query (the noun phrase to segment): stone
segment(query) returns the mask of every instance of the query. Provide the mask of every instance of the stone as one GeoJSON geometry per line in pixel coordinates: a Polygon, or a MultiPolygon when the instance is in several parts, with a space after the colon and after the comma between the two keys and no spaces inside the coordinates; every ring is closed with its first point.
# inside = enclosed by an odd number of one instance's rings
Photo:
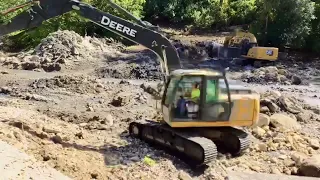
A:
{"type": "Polygon", "coordinates": [[[302,82],[301,78],[295,75],[293,75],[291,79],[291,83],[295,85],[300,85],[302,82]]]}
{"type": "Polygon", "coordinates": [[[260,113],[265,113],[270,112],[269,108],[266,106],[262,106],[260,109],[260,113]]]}
{"type": "Polygon", "coordinates": [[[287,159],[287,156],[285,155],[279,155],[278,158],[283,160],[287,159]]]}
{"type": "Polygon", "coordinates": [[[283,128],[291,130],[297,130],[301,129],[301,127],[297,122],[296,120],[286,115],[278,113],[274,114],[270,117],[270,124],[275,127],[278,128],[283,128]]]}
{"type": "Polygon", "coordinates": [[[97,125],[96,129],[101,130],[107,130],[108,128],[108,126],[106,125],[101,124],[97,125]]]}
{"type": "Polygon", "coordinates": [[[313,117],[312,113],[311,113],[307,111],[302,111],[304,112],[300,112],[300,113],[296,115],[297,121],[302,122],[306,122],[310,121],[313,117]]]}
{"type": "Polygon", "coordinates": [[[269,160],[273,163],[278,163],[280,161],[275,157],[273,157],[269,160]]]}
{"type": "Polygon", "coordinates": [[[98,174],[94,172],[95,173],[91,173],[91,178],[96,179],[98,178],[98,174]]]}
{"type": "Polygon", "coordinates": [[[12,91],[13,90],[9,87],[5,86],[6,87],[1,87],[0,92],[6,94],[10,94],[12,91]]]}
{"type": "Polygon", "coordinates": [[[256,124],[255,126],[261,127],[266,126],[268,126],[270,122],[270,117],[268,115],[260,113],[259,115],[259,119],[256,124]]]}
{"type": "Polygon", "coordinates": [[[297,175],[298,173],[298,168],[296,167],[292,167],[291,172],[292,175],[297,175]]]}
{"type": "Polygon", "coordinates": [[[296,164],[297,165],[299,166],[303,161],[304,159],[308,158],[308,156],[300,152],[292,152],[290,156],[292,160],[294,160],[296,164]]]}
{"type": "Polygon", "coordinates": [[[262,169],[258,166],[252,165],[251,164],[250,169],[254,171],[258,172],[262,169]]]}
{"type": "Polygon", "coordinates": [[[298,170],[298,172],[300,175],[312,177],[320,177],[320,155],[317,155],[313,156],[304,160],[301,164],[298,170]]]}
{"type": "Polygon", "coordinates": [[[83,133],[81,132],[79,132],[75,134],[76,137],[80,139],[84,139],[83,133]]]}
{"type": "Polygon", "coordinates": [[[88,125],[88,123],[80,123],[79,125],[80,127],[84,127],[88,125]]]}
{"type": "Polygon", "coordinates": [[[271,90],[270,93],[270,94],[276,98],[280,98],[282,96],[280,91],[275,90],[271,90]]]}
{"type": "Polygon", "coordinates": [[[291,167],[295,165],[295,162],[292,160],[288,158],[284,160],[284,165],[287,167],[291,167]]]}
{"type": "Polygon", "coordinates": [[[289,80],[285,77],[287,76],[281,75],[279,75],[280,82],[285,82],[289,80]]]}
{"type": "Polygon", "coordinates": [[[269,125],[266,125],[262,126],[262,129],[266,130],[264,131],[269,131],[270,130],[269,125]]]}
{"type": "Polygon", "coordinates": [[[130,158],[130,160],[136,162],[140,161],[140,160],[139,156],[134,156],[130,158]]]}
{"type": "Polygon", "coordinates": [[[58,144],[62,144],[63,142],[62,138],[60,137],[62,136],[56,135],[51,138],[51,139],[54,143],[58,144]]]}
{"type": "Polygon", "coordinates": [[[107,114],[105,118],[107,123],[109,124],[107,125],[113,126],[114,122],[113,116],[111,114],[107,114]]]}
{"type": "Polygon", "coordinates": [[[278,74],[286,76],[287,74],[286,70],[283,69],[279,69],[278,72],[278,74]]]}
{"type": "Polygon", "coordinates": [[[273,140],[273,142],[277,143],[284,142],[285,142],[286,139],[283,137],[274,137],[273,140]]]}
{"type": "Polygon", "coordinates": [[[42,130],[43,131],[50,134],[51,133],[56,134],[62,132],[60,130],[52,129],[54,128],[43,127],[42,130]]]}
{"type": "Polygon", "coordinates": [[[260,127],[255,127],[253,130],[253,134],[259,137],[263,137],[266,132],[265,130],[260,127]]]}
{"type": "Polygon", "coordinates": [[[192,177],[185,172],[181,170],[179,172],[178,178],[181,180],[192,180],[192,177]]]}
{"type": "Polygon", "coordinates": [[[14,130],[13,134],[16,139],[20,141],[22,141],[22,136],[19,132],[15,131],[14,130]]]}
{"type": "Polygon", "coordinates": [[[87,107],[87,111],[92,112],[94,111],[93,107],[87,107]]]}
{"type": "Polygon", "coordinates": [[[277,106],[278,105],[272,102],[268,104],[267,107],[269,108],[270,112],[275,113],[273,112],[277,112],[281,109],[277,106]]]}
{"type": "Polygon", "coordinates": [[[285,174],[290,175],[291,175],[291,170],[287,168],[284,170],[284,172],[285,174]]]}
{"type": "Polygon", "coordinates": [[[268,149],[267,145],[265,143],[262,143],[258,144],[258,149],[259,151],[266,152],[268,149]]]}
{"type": "Polygon", "coordinates": [[[319,141],[316,139],[310,139],[309,144],[313,149],[318,150],[320,146],[319,141]]]}
{"type": "Polygon", "coordinates": [[[279,98],[279,102],[285,110],[293,114],[297,114],[303,111],[303,110],[302,106],[297,103],[297,99],[293,97],[286,97],[282,96],[279,98]]]}
{"type": "Polygon", "coordinates": [[[274,174],[281,174],[281,173],[278,168],[274,167],[271,168],[271,173],[274,174]]]}
{"type": "Polygon", "coordinates": [[[273,112],[277,112],[281,109],[276,105],[278,104],[276,104],[269,99],[262,99],[261,101],[261,105],[263,106],[267,106],[270,111],[270,112],[275,113],[273,112]]]}

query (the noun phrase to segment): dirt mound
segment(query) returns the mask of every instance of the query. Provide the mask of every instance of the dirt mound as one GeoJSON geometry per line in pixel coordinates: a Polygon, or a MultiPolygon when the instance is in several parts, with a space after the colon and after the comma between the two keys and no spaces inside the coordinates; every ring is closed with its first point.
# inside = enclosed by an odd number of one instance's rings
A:
{"type": "Polygon", "coordinates": [[[87,76],[70,76],[64,75],[66,76],[55,76],[54,78],[48,79],[39,79],[30,84],[30,86],[36,89],[50,88],[51,89],[63,88],[69,91],[83,94],[86,93],[98,93],[104,90],[104,86],[95,79],[87,76]]]}
{"type": "Polygon", "coordinates": [[[208,58],[210,53],[209,44],[208,42],[188,41],[175,40],[171,43],[175,46],[182,61],[185,61],[189,63],[198,63],[207,59],[208,58]]]}
{"type": "Polygon", "coordinates": [[[94,37],[83,37],[73,31],[66,30],[62,31],[59,31],[49,34],[48,37],[44,38],[38,46],[32,51],[21,53],[16,57],[9,57],[1,60],[3,64],[9,66],[14,69],[35,70],[43,70],[47,72],[59,71],[63,68],[69,69],[83,61],[87,62],[91,62],[99,58],[111,58],[115,56],[120,53],[119,50],[122,46],[121,44],[117,44],[110,39],[103,38],[99,39],[94,37]]]}
{"type": "Polygon", "coordinates": [[[163,75],[161,71],[160,64],[158,60],[156,58],[154,54],[150,54],[150,52],[146,52],[148,53],[136,53],[124,54],[118,57],[116,61],[109,61],[105,67],[99,68],[96,71],[97,75],[104,78],[107,77],[117,78],[122,79],[144,79],[153,80],[162,79],[163,75]]]}
{"type": "Polygon", "coordinates": [[[301,76],[295,74],[283,68],[274,66],[266,66],[268,67],[263,67],[246,71],[240,76],[241,80],[248,83],[269,84],[274,83],[286,85],[306,85],[309,83],[305,81],[304,81],[301,76]]]}

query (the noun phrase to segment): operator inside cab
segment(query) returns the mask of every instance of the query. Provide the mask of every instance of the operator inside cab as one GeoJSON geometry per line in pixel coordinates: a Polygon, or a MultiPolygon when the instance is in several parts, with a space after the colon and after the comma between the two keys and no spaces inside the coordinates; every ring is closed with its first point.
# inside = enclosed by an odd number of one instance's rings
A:
{"type": "Polygon", "coordinates": [[[199,86],[200,86],[198,82],[196,82],[193,86],[191,93],[191,99],[196,102],[200,99],[200,91],[199,86]]]}

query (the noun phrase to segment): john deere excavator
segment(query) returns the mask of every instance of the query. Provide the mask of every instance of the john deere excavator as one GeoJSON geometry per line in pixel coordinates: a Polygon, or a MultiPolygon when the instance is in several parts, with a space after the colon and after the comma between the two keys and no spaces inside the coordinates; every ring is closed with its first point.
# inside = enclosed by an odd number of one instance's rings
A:
{"type": "MultiPolygon", "coordinates": [[[[160,122],[156,121],[141,120],[130,123],[128,129],[131,135],[142,140],[168,148],[186,157],[191,165],[198,166],[206,164],[214,160],[220,147],[234,155],[238,155],[248,148],[250,143],[248,134],[244,131],[237,127],[253,126],[258,118],[260,108],[259,95],[254,93],[249,89],[235,85],[229,85],[224,69],[217,67],[209,69],[187,69],[183,68],[176,49],[166,37],[157,32],[157,28],[149,23],[139,20],[122,8],[110,1],[110,5],[129,16],[135,23],[123,19],[101,11],[90,5],[76,0],[40,0],[38,1],[30,1],[23,6],[30,5],[29,10],[23,12],[12,19],[10,23],[4,25],[0,25],[0,36],[6,35],[19,30],[25,30],[39,26],[42,22],[73,10],[77,11],[80,15],[101,26],[131,41],[142,45],[151,50],[158,55],[164,76],[164,82],[165,86],[161,101],[162,105],[161,107],[163,118],[160,122]]],[[[18,8],[13,8],[7,12],[11,12],[18,8]]]]}

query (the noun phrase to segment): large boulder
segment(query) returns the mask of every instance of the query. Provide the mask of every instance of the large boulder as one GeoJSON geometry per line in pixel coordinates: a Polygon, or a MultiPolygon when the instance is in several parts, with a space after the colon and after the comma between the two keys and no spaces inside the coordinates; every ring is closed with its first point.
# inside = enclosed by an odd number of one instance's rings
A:
{"type": "Polygon", "coordinates": [[[262,99],[261,101],[261,105],[263,106],[267,106],[270,111],[270,112],[274,113],[279,111],[280,109],[277,105],[276,103],[272,102],[272,100],[268,99],[262,99]]]}
{"type": "Polygon", "coordinates": [[[260,113],[259,116],[259,118],[255,125],[256,128],[256,126],[261,127],[268,126],[270,123],[270,117],[268,115],[260,113]]]}
{"type": "Polygon", "coordinates": [[[281,96],[279,99],[279,101],[283,108],[287,111],[294,114],[297,114],[303,111],[303,108],[300,104],[296,98],[292,97],[287,97],[281,96]]]}
{"type": "Polygon", "coordinates": [[[320,155],[315,155],[315,156],[305,159],[302,163],[298,171],[300,175],[312,177],[320,177],[320,155]]]}
{"type": "Polygon", "coordinates": [[[273,126],[277,128],[281,128],[281,127],[286,129],[293,130],[297,130],[301,128],[301,127],[298,123],[296,119],[294,119],[287,115],[280,113],[275,113],[277,114],[273,114],[270,118],[270,124],[273,126]]]}

